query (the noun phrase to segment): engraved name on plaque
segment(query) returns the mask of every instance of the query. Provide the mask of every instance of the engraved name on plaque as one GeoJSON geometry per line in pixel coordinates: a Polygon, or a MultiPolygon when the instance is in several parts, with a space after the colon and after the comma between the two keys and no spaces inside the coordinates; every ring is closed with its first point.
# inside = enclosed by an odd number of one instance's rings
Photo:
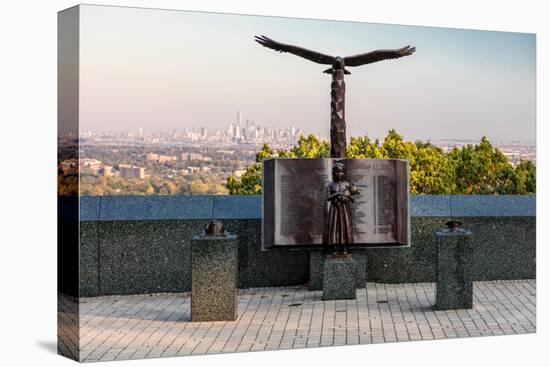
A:
{"type": "Polygon", "coordinates": [[[359,190],[361,194],[354,197],[352,208],[353,242],[350,246],[409,246],[408,189],[408,161],[398,159],[338,159],[276,158],[263,161],[263,236],[262,247],[266,249],[276,247],[322,246],[324,229],[328,207],[325,191],[328,183],[332,181],[332,166],[338,160],[346,165],[346,176],[348,181],[353,183],[359,190]]]}

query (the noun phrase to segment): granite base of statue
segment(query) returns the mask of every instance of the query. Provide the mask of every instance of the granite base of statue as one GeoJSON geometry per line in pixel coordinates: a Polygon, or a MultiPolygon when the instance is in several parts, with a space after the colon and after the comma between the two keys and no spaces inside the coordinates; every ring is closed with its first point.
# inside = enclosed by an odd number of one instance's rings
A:
{"type": "MultiPolygon", "coordinates": [[[[309,289],[313,291],[318,291],[323,289],[323,271],[325,260],[325,251],[319,250],[309,250],[309,264],[310,268],[309,281],[309,289]]],[[[355,278],[356,288],[365,288],[366,286],[367,249],[352,249],[350,252],[356,264],[355,273],[355,278]]]]}
{"type": "Polygon", "coordinates": [[[237,317],[237,292],[238,270],[238,247],[237,236],[220,231],[221,224],[214,222],[209,224],[204,234],[193,236],[191,243],[192,282],[191,301],[191,322],[212,321],[234,321],[237,317]]]}
{"type": "Polygon", "coordinates": [[[332,254],[327,256],[326,254],[323,265],[323,275],[322,300],[329,300],[355,299],[356,295],[356,270],[357,264],[350,254],[345,255],[337,254],[332,254]]]}
{"type": "Polygon", "coordinates": [[[436,232],[437,244],[437,277],[436,300],[435,308],[439,310],[462,309],[468,309],[472,308],[473,302],[473,282],[472,278],[473,264],[473,251],[471,241],[471,232],[460,228],[461,222],[452,221],[447,223],[449,228],[436,232]]]}

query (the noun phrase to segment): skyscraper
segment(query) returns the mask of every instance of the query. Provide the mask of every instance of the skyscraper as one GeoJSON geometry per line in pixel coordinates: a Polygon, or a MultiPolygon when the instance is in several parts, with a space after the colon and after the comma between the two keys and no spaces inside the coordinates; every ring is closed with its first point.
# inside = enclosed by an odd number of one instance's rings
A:
{"type": "Polygon", "coordinates": [[[243,119],[242,114],[243,113],[239,112],[237,114],[237,122],[236,122],[238,127],[242,127],[243,125],[242,126],[243,119]]]}

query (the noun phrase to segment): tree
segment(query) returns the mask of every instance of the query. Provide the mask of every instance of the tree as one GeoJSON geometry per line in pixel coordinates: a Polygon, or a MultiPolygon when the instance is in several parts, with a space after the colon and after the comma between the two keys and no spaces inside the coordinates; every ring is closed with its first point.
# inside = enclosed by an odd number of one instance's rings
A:
{"type": "MultiPolygon", "coordinates": [[[[381,145],[378,140],[371,141],[368,135],[360,137],[351,137],[346,153],[349,158],[395,158],[408,160],[410,165],[410,189],[412,195],[429,194],[523,194],[536,193],[536,167],[531,161],[523,161],[514,168],[503,153],[491,145],[487,138],[483,137],[478,145],[467,145],[460,148],[456,147],[448,153],[430,143],[405,141],[395,130],[391,128],[381,145]]],[[[256,156],[256,162],[247,168],[246,173],[239,179],[233,176],[228,177],[226,186],[230,194],[261,194],[262,159],[276,157],[294,157],[321,158],[330,156],[330,144],[326,141],[322,141],[313,135],[300,138],[296,146],[288,150],[280,150],[276,153],[266,144],[256,156]]]]}
{"type": "Polygon", "coordinates": [[[327,141],[323,140],[319,140],[315,135],[311,134],[306,137],[300,136],[298,143],[295,147],[291,149],[292,156],[302,158],[326,158],[330,156],[330,145],[327,141]]]}
{"type": "Polygon", "coordinates": [[[393,158],[406,159],[413,160],[416,152],[416,147],[414,143],[404,141],[402,136],[397,133],[394,129],[390,129],[388,134],[385,138],[383,143],[380,148],[382,157],[385,158],[393,158]]]}
{"type": "Polygon", "coordinates": [[[263,159],[278,157],[293,158],[322,158],[330,156],[330,147],[327,141],[321,141],[311,133],[308,137],[300,136],[297,145],[289,150],[279,150],[277,153],[265,143],[260,151],[256,155],[255,163],[248,167],[240,179],[232,175],[227,178],[226,185],[230,195],[258,195],[262,193],[261,179],[262,177],[262,163],[263,159]]]}
{"type": "Polygon", "coordinates": [[[449,154],[449,158],[455,166],[456,188],[456,193],[477,194],[515,193],[515,190],[510,190],[510,185],[514,178],[512,176],[514,172],[507,158],[497,149],[492,146],[486,137],[482,137],[479,145],[467,145],[459,149],[455,147],[449,154]]]}
{"type": "Polygon", "coordinates": [[[405,159],[409,160],[410,166],[410,181],[412,194],[433,194],[442,193],[447,194],[452,192],[453,188],[453,170],[449,165],[446,157],[443,151],[439,148],[427,143],[418,142],[414,143],[404,141],[402,136],[398,134],[395,130],[390,129],[381,147],[376,139],[372,144],[367,134],[364,137],[352,138],[348,147],[348,157],[353,158],[392,158],[405,159]]]}
{"type": "Polygon", "coordinates": [[[515,167],[516,181],[516,190],[518,194],[536,193],[536,168],[532,161],[522,161],[515,167]]]}
{"type": "Polygon", "coordinates": [[[382,152],[380,151],[379,144],[378,140],[375,140],[373,144],[369,138],[366,134],[364,137],[351,137],[350,142],[347,148],[347,157],[352,158],[382,158],[382,152]]]}
{"type": "Polygon", "coordinates": [[[230,195],[258,195],[262,193],[261,181],[262,169],[262,163],[263,159],[271,158],[276,156],[275,152],[270,148],[268,144],[264,144],[261,150],[256,154],[255,163],[248,167],[240,179],[232,175],[227,178],[226,185],[230,195]]]}
{"type": "Polygon", "coordinates": [[[429,144],[427,145],[415,143],[416,151],[411,160],[410,174],[411,188],[411,194],[450,194],[455,190],[454,177],[454,168],[441,148],[429,144]]]}

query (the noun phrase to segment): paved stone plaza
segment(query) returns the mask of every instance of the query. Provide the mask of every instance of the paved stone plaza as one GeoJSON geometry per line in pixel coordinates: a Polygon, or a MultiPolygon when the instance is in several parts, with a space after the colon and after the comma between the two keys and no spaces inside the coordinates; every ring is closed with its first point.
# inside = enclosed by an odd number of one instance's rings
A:
{"type": "Polygon", "coordinates": [[[474,282],[474,308],[469,310],[445,311],[434,311],[435,283],[384,284],[368,283],[366,289],[358,289],[356,300],[322,301],[322,291],[310,291],[304,287],[257,288],[239,290],[238,320],[229,322],[190,322],[190,293],[82,298],[80,306],[81,361],[100,361],[270,350],[440,339],[450,338],[535,333],[536,322],[535,311],[535,280],[474,282]]]}

